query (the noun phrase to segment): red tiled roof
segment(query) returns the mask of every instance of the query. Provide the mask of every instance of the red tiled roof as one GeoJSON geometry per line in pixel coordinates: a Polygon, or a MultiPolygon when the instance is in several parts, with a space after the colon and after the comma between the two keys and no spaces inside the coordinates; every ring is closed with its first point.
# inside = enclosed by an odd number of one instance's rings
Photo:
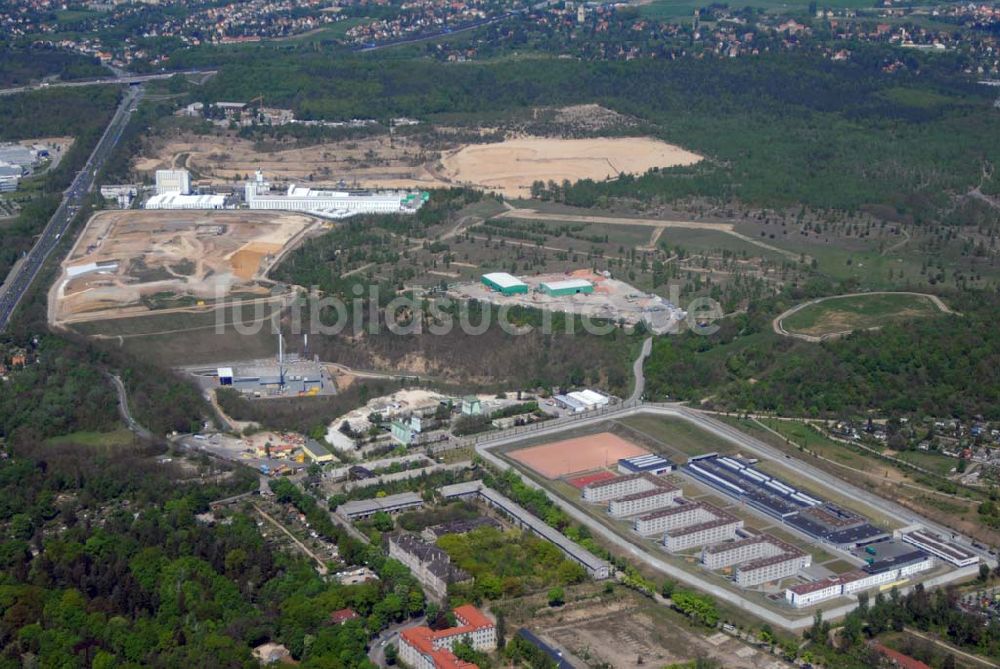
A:
{"type": "Polygon", "coordinates": [[[474,606],[470,605],[463,605],[454,609],[454,613],[460,625],[456,627],[435,631],[425,626],[416,627],[404,630],[401,634],[401,639],[422,653],[431,657],[435,664],[436,669],[478,669],[477,665],[459,659],[448,648],[438,648],[435,642],[439,640],[461,635],[470,634],[482,628],[493,627],[494,623],[474,606]]]}
{"type": "Polygon", "coordinates": [[[891,660],[894,664],[902,669],[932,669],[929,665],[895,650],[878,643],[873,643],[872,646],[877,652],[891,660]]]}
{"type": "Polygon", "coordinates": [[[334,624],[342,624],[349,620],[359,618],[359,616],[352,608],[346,608],[334,611],[330,615],[330,621],[334,624]]]}

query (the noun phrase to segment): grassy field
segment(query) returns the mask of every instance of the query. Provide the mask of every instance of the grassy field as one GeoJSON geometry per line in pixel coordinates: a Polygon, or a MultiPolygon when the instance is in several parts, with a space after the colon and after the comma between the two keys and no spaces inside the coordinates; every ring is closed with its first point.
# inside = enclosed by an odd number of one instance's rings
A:
{"type": "Polygon", "coordinates": [[[134,440],[134,435],[127,429],[123,427],[109,432],[87,432],[83,431],[52,437],[46,440],[46,444],[53,445],[76,445],[96,448],[100,447],[115,448],[131,445],[134,440]]]}
{"type": "MultiPolygon", "coordinates": [[[[233,309],[225,309],[220,314],[221,322],[226,324],[222,333],[217,333],[215,328],[217,312],[157,314],[76,324],[71,328],[83,335],[100,335],[103,339],[115,341],[122,348],[168,367],[207,363],[223,360],[234,360],[271,357],[276,350],[278,340],[267,325],[255,334],[240,334],[232,324],[238,315],[233,309]]],[[[248,327],[252,320],[253,307],[247,307],[245,321],[248,327]]]]}
{"type": "Polygon", "coordinates": [[[632,428],[640,434],[653,439],[663,445],[664,455],[677,457],[677,455],[692,456],[712,452],[727,454],[735,453],[736,449],[731,442],[706,432],[681,419],[646,415],[628,417],[618,423],[628,428],[632,428]]]}
{"type": "Polygon", "coordinates": [[[872,294],[828,299],[805,307],[782,320],[782,324],[788,332],[819,336],[853,330],[877,327],[892,322],[936,315],[941,312],[928,297],[904,294],[872,294]]]}

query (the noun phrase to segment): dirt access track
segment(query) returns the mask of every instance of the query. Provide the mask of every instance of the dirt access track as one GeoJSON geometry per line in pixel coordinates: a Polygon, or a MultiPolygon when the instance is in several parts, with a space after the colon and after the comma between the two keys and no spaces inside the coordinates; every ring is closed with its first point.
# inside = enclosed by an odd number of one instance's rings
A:
{"type": "MultiPolygon", "coordinates": [[[[800,339],[807,342],[816,343],[845,336],[853,332],[856,328],[852,328],[820,335],[788,331],[784,326],[783,321],[798,312],[808,307],[820,304],[828,301],[849,298],[871,296],[889,296],[896,295],[909,296],[928,299],[943,314],[955,314],[938,296],[924,293],[901,291],[875,291],[863,293],[854,293],[823,297],[796,305],[777,316],[772,322],[773,331],[777,334],[788,337],[800,339]]],[[[860,329],[878,329],[879,325],[874,327],[860,329]]]]}
{"type": "Polygon", "coordinates": [[[242,299],[269,298],[273,287],[265,276],[284,253],[298,244],[309,231],[326,226],[322,221],[303,214],[277,212],[193,211],[103,211],[91,217],[63,265],[49,296],[49,322],[54,325],[140,315],[151,312],[162,313],[171,309],[210,309],[238,297],[242,299]]]}

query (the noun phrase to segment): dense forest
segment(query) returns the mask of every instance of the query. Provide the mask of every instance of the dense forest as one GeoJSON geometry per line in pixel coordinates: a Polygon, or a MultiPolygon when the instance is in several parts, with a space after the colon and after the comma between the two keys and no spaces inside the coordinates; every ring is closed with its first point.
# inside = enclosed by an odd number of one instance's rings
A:
{"type": "Polygon", "coordinates": [[[359,117],[413,116],[431,120],[442,114],[472,123],[530,107],[596,102],[651,123],[660,137],[708,157],[702,164],[599,184],[582,181],[567,194],[570,203],[590,205],[610,196],[650,200],[705,196],[776,206],[797,205],[854,210],[867,204],[885,204],[920,221],[932,217],[947,201],[948,193],[963,193],[979,184],[984,163],[1000,164],[1000,149],[980,138],[1000,135],[1000,116],[992,112],[993,96],[986,88],[954,77],[946,62],[908,53],[904,67],[884,70],[898,55],[879,47],[859,47],[847,63],[804,54],[766,54],[752,59],[609,62],[588,62],[540,57],[489,62],[450,64],[388,56],[329,58],[326,54],[286,47],[268,47],[227,53],[196,49],[176,55],[175,67],[222,63],[221,73],[200,94],[207,100],[248,99],[267,89],[270,103],[292,106],[302,118],[349,119],[359,117]]]}
{"type": "Polygon", "coordinates": [[[32,46],[25,47],[15,46],[0,42],[0,86],[15,86],[24,85],[51,75],[63,80],[83,79],[110,75],[109,71],[101,65],[97,58],[89,58],[82,55],[71,53],[61,49],[32,46]]]}
{"type": "Polygon", "coordinates": [[[76,172],[82,167],[110,119],[118,102],[119,91],[114,87],[97,87],[54,89],[0,97],[0,141],[69,136],[74,137],[74,144],[55,169],[47,170],[40,175],[22,180],[18,191],[9,197],[19,202],[22,208],[20,214],[12,221],[0,226],[0,278],[5,277],[18,257],[30,248],[35,236],[47,223],[59,204],[62,192],[71,182],[76,172]]]}
{"type": "Polygon", "coordinates": [[[724,321],[718,334],[708,336],[688,335],[658,338],[645,367],[648,397],[658,399],[666,397],[697,401],[710,396],[712,403],[729,409],[774,412],[781,415],[842,417],[874,410],[886,413],[971,418],[979,415],[991,420],[1000,418],[996,397],[1000,396],[1000,339],[996,335],[995,315],[1000,307],[1000,297],[993,293],[971,292],[948,296],[959,314],[887,324],[877,331],[856,332],[847,337],[818,344],[781,337],[771,331],[771,318],[778,313],[773,304],[752,305],[748,312],[724,321]]]}
{"type": "Polygon", "coordinates": [[[132,447],[112,454],[103,448],[41,446],[28,439],[9,444],[13,458],[0,461],[0,521],[9,529],[0,546],[0,667],[40,666],[45,667],[256,667],[250,648],[269,639],[285,644],[304,667],[370,667],[364,650],[373,631],[423,611],[424,597],[409,572],[401,565],[345,537],[341,553],[368,564],[380,574],[380,581],[345,587],[320,578],[310,564],[266,546],[248,509],[237,510],[225,522],[205,524],[194,517],[207,511],[209,500],[256,488],[256,475],[239,467],[223,484],[184,483],[191,475],[177,466],[153,462],[148,450],[132,447]],[[363,617],[341,626],[329,625],[329,613],[349,605],[363,617]]]}

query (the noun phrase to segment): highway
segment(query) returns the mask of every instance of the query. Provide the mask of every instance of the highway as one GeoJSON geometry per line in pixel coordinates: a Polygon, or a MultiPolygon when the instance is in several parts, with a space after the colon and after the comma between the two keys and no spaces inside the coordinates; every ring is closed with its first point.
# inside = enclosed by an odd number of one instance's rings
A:
{"type": "Polygon", "coordinates": [[[44,90],[52,88],[65,88],[101,85],[141,84],[146,82],[171,78],[176,75],[194,75],[198,74],[209,75],[217,74],[217,70],[195,70],[177,71],[138,75],[125,73],[116,76],[70,81],[43,82],[24,86],[0,89],[0,95],[11,95],[40,90],[44,90]]]}
{"type": "Polygon", "coordinates": [[[36,277],[41,268],[68,228],[94,186],[95,177],[114,150],[131,116],[144,94],[144,89],[141,85],[127,88],[108,126],[84,166],[64,193],[62,201],[36,242],[20,263],[13,268],[0,289],[0,332],[6,328],[16,307],[36,277]]]}
{"type": "MultiPolygon", "coordinates": [[[[677,404],[647,404],[641,403],[626,403],[620,408],[571,419],[543,422],[538,429],[518,432],[513,430],[495,437],[491,435],[475,443],[476,454],[503,471],[510,468],[510,463],[491,452],[496,447],[532,438],[644,413],[684,419],[711,433],[734,443],[754,455],[780,461],[804,478],[826,486],[830,484],[829,475],[801,460],[786,457],[782,452],[702,412],[677,404]]],[[[798,631],[812,626],[813,616],[809,608],[799,616],[791,612],[787,615],[745,598],[696,572],[688,571],[663,559],[661,555],[631,542],[572,503],[548,490],[528,477],[521,477],[527,485],[545,491],[553,501],[574,520],[587,526],[591,532],[619,548],[633,558],[641,560],[670,577],[709,594],[774,625],[793,631],[798,631]]],[[[919,523],[944,536],[950,536],[963,547],[978,554],[991,566],[997,564],[990,554],[973,546],[968,538],[953,535],[951,529],[939,526],[900,506],[842,481],[837,481],[838,488],[842,493],[856,497],[907,524],[919,523]]],[[[978,565],[948,571],[923,582],[929,588],[976,576],[978,565]]],[[[823,608],[824,618],[833,620],[856,608],[856,600],[831,608],[823,608]]],[[[910,590],[908,586],[899,589],[904,594],[910,590]]]]}

